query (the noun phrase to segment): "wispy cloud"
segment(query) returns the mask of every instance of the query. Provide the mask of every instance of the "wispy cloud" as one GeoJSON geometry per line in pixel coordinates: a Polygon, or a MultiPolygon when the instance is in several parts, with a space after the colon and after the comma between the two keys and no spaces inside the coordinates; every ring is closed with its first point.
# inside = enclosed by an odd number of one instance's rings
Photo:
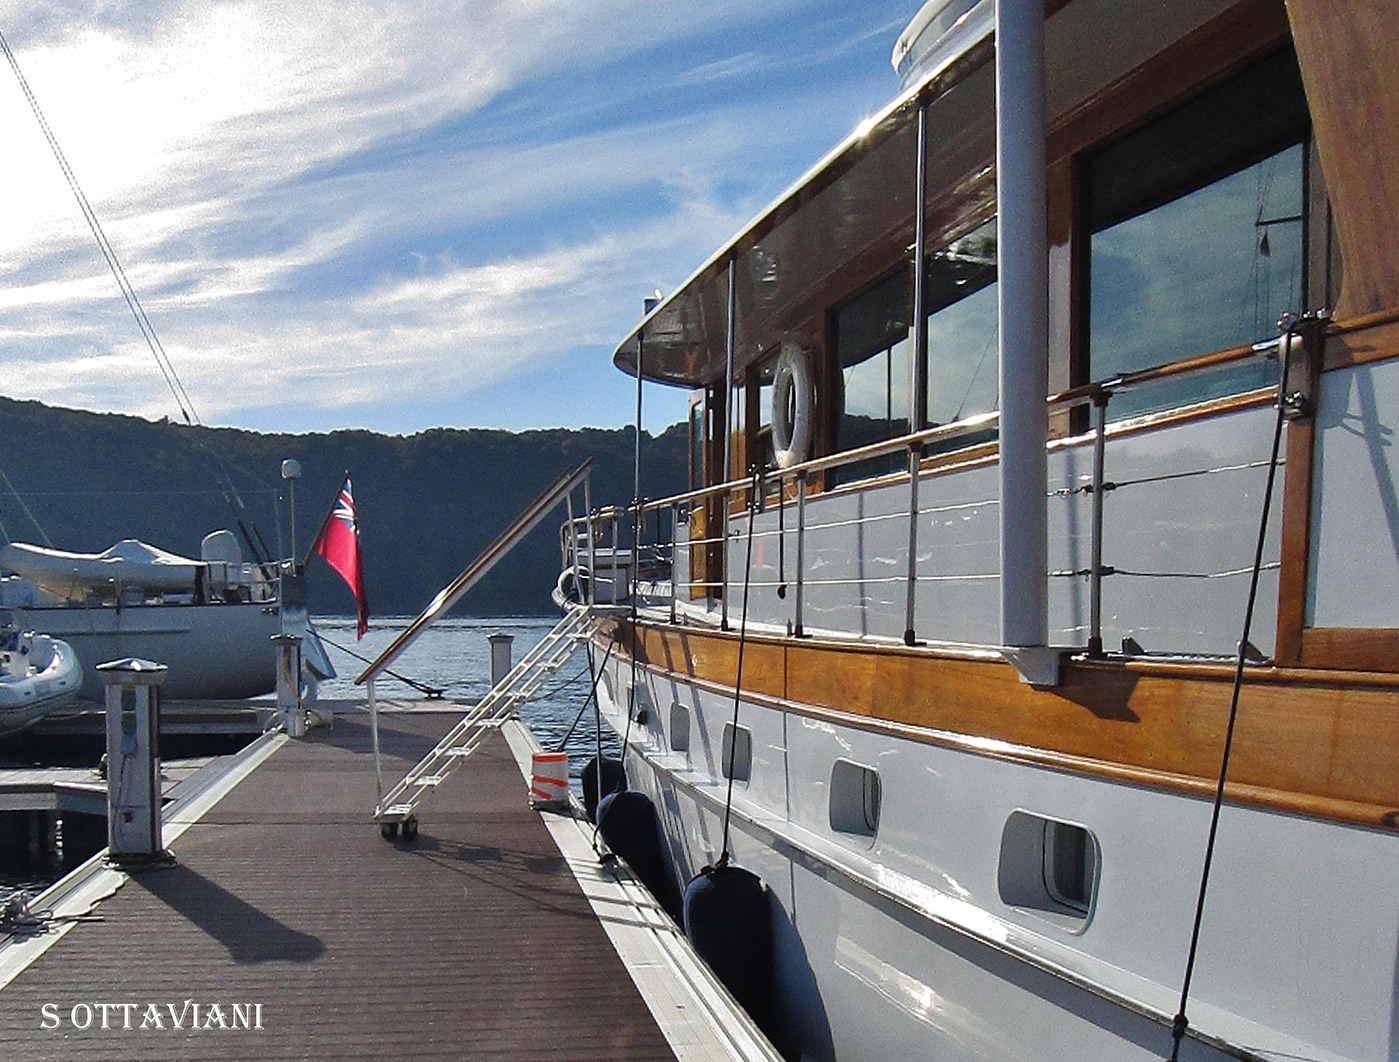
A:
{"type": "MultiPolygon", "coordinates": [[[[176,0],[158,4],[95,2],[88,9],[0,0],[0,24],[205,421],[242,424],[245,410],[279,410],[289,429],[343,409],[346,424],[410,430],[413,403],[440,410],[446,400],[557,364],[585,347],[604,359],[639,310],[639,292],[677,280],[894,86],[880,67],[788,84],[802,63],[837,66],[853,47],[850,14],[834,0],[711,4],[473,0],[442,4],[176,0]],[[392,423],[376,419],[376,405],[394,408],[392,423]]],[[[173,407],[12,78],[0,73],[0,142],[7,143],[6,190],[25,207],[0,227],[0,354],[9,395],[159,416],[173,407]]],[[[885,0],[868,19],[883,22],[905,5],[885,0]]]]}

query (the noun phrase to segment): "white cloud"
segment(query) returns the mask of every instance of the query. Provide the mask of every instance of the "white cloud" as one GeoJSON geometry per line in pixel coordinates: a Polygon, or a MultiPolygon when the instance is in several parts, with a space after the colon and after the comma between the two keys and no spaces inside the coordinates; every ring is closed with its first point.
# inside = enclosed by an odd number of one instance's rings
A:
{"type": "MultiPolygon", "coordinates": [[[[742,0],[696,5],[618,0],[418,4],[192,0],[159,6],[96,4],[85,14],[0,0],[0,22],[204,420],[237,424],[240,409],[284,405],[291,426],[304,406],[361,409],[391,391],[396,403],[468,392],[589,345],[606,351],[637,316],[640,292],[681,279],[782,183],[771,171],[800,172],[818,152],[782,157],[803,126],[829,120],[830,101],[814,89],[779,113],[750,108],[720,93],[706,109],[596,127],[563,127],[552,139],[472,141],[471,117],[501,94],[549,75],[577,79],[623,55],[656,50],[721,26],[735,33],[733,57],[698,63],[674,47],[674,78],[717,84],[759,76],[763,62],[741,39],[744,25],[816,4],[801,0],[754,9],[742,0]]],[[[11,396],[159,416],[172,405],[12,78],[0,87],[0,141],[7,144],[6,191],[26,207],[0,228],[0,265],[13,280],[0,294],[0,355],[11,396]]],[[[552,117],[569,117],[566,92],[552,117]]]]}

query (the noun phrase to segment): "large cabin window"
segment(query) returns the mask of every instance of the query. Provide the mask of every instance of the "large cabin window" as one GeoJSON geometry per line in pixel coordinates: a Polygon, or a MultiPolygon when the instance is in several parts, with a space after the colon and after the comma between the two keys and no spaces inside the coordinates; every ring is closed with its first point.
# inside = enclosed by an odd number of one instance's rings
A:
{"type": "MultiPolygon", "coordinates": [[[[907,267],[894,271],[871,288],[842,305],[835,313],[835,340],[841,397],[840,416],[836,433],[836,451],[846,451],[907,434],[909,422],[909,280],[907,267]]],[[[905,459],[897,453],[872,459],[839,469],[839,478],[846,481],[881,474],[903,466],[905,459]]]]}
{"type": "MultiPolygon", "coordinates": [[[[925,292],[928,315],[927,418],[930,425],[948,424],[976,414],[991,412],[998,408],[998,332],[996,224],[993,218],[928,256],[925,292]]],[[[969,439],[954,440],[953,446],[966,445],[969,439]]]]}
{"type": "MultiPolygon", "coordinates": [[[[1304,212],[1309,116],[1295,57],[1289,49],[1261,62],[1088,157],[1085,166],[1089,244],[1088,374],[1093,381],[1273,337],[1281,314],[1304,309],[1304,212]]],[[[1277,370],[1269,363],[1255,362],[1129,390],[1112,399],[1108,415],[1118,418],[1240,392],[1273,383],[1277,370]]]]}
{"type": "Polygon", "coordinates": [[[705,408],[704,395],[702,391],[692,395],[690,403],[688,429],[689,452],[688,457],[688,489],[692,491],[701,489],[705,484],[705,408]]]}
{"type": "MultiPolygon", "coordinates": [[[[925,378],[927,424],[943,425],[998,408],[998,354],[996,230],[994,217],[927,255],[925,286],[928,350],[925,378]]],[[[834,320],[843,402],[837,433],[837,450],[848,450],[909,433],[909,399],[912,295],[908,268],[901,267],[838,309],[834,320]]],[[[861,462],[841,470],[841,480],[848,481],[906,468],[906,455],[901,452],[861,462]]],[[[994,430],[952,440],[945,448],[957,448],[994,437],[994,430]]]]}

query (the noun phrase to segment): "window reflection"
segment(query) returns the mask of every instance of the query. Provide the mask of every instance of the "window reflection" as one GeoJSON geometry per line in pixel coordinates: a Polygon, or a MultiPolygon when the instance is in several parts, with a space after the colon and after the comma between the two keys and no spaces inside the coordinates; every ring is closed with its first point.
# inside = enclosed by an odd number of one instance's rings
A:
{"type": "MultiPolygon", "coordinates": [[[[946,424],[998,409],[998,331],[996,229],[994,218],[929,256],[925,297],[928,307],[927,418],[930,425],[946,424]]],[[[964,438],[951,441],[949,445],[957,448],[995,435],[993,428],[989,434],[979,433],[976,441],[964,438]]]]}
{"type": "MultiPolygon", "coordinates": [[[[947,424],[998,408],[996,245],[995,222],[993,218],[928,255],[925,278],[929,356],[925,369],[927,422],[931,425],[947,424]]],[[[912,339],[909,325],[912,297],[908,268],[902,267],[836,311],[836,339],[843,391],[842,413],[837,432],[837,450],[848,450],[908,433],[910,421],[909,392],[912,339]]],[[[849,466],[840,472],[842,482],[906,468],[906,455],[897,453],[849,466]]],[[[955,449],[996,437],[994,429],[947,441],[943,448],[955,449]]]]}
{"type": "MultiPolygon", "coordinates": [[[[1091,379],[1097,380],[1273,337],[1281,314],[1303,309],[1306,104],[1294,56],[1285,51],[1105,149],[1089,162],[1090,277],[1089,358],[1091,379]]],[[[1256,362],[1146,386],[1114,396],[1108,412],[1118,418],[1272,384],[1277,370],[1267,362],[1256,362]]]]}

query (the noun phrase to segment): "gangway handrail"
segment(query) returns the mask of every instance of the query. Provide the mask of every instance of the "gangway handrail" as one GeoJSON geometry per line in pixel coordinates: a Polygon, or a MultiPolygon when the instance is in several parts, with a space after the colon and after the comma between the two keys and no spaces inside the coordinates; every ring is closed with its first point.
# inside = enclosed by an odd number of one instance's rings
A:
{"type": "Polygon", "coordinates": [[[569,608],[561,620],[475,705],[469,707],[463,716],[434,747],[384,795],[380,777],[379,794],[374,818],[387,828],[402,823],[409,832],[404,835],[411,839],[416,829],[416,808],[421,799],[438,785],[484,742],[486,737],[538,693],[545,679],[567,663],[592,633],[593,626],[590,607],[569,608]]]}
{"type": "Polygon", "coordinates": [[[355,680],[355,685],[362,685],[378,676],[439,616],[448,610],[487,573],[562,500],[588,476],[593,458],[589,458],[580,465],[564,473],[548,487],[516,517],[456,578],[439,592],[422,612],[355,680]]]}

